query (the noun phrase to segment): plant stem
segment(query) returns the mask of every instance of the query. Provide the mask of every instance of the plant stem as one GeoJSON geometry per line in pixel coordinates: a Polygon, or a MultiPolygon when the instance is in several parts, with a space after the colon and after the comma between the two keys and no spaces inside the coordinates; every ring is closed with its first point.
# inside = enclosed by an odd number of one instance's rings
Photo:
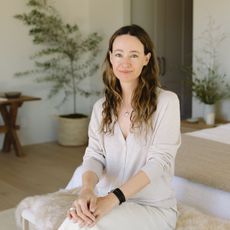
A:
{"type": "Polygon", "coordinates": [[[74,114],[76,114],[76,86],[74,72],[73,61],[74,60],[70,59],[71,71],[72,84],[73,96],[73,102],[74,114]]]}

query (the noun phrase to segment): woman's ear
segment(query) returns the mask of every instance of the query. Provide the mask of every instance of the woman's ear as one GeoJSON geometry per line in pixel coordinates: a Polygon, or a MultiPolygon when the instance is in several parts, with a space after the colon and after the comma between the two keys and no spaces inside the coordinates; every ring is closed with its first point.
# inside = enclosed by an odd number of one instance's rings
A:
{"type": "Polygon", "coordinates": [[[112,53],[113,52],[109,51],[109,58],[111,64],[112,62],[112,53]]]}
{"type": "Polygon", "coordinates": [[[150,52],[146,55],[145,56],[145,61],[144,66],[146,66],[148,64],[151,57],[151,53],[150,52]]]}

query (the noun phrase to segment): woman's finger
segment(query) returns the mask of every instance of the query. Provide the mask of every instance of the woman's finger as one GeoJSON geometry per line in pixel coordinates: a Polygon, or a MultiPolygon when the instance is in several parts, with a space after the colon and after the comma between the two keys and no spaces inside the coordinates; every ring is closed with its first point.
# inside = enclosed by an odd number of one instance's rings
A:
{"type": "Polygon", "coordinates": [[[96,225],[96,224],[101,218],[100,212],[97,210],[94,212],[95,219],[96,220],[87,226],[90,228],[96,225]]]}
{"type": "Polygon", "coordinates": [[[91,224],[93,221],[87,216],[83,213],[80,205],[78,204],[76,207],[76,212],[77,216],[78,216],[82,219],[83,223],[78,223],[82,226],[81,227],[85,225],[91,224]]]}
{"type": "Polygon", "coordinates": [[[82,203],[81,205],[80,203],[81,209],[83,214],[88,217],[91,221],[95,221],[95,218],[93,214],[92,215],[92,211],[91,213],[90,211],[87,204],[86,203],[82,203]]]}
{"type": "Polygon", "coordinates": [[[95,212],[96,208],[96,202],[97,200],[93,198],[92,198],[89,205],[89,209],[91,213],[95,212]]]}
{"type": "Polygon", "coordinates": [[[69,218],[75,222],[80,223],[84,221],[78,216],[76,212],[76,208],[75,207],[71,207],[68,212],[68,214],[67,214],[69,218]]]}

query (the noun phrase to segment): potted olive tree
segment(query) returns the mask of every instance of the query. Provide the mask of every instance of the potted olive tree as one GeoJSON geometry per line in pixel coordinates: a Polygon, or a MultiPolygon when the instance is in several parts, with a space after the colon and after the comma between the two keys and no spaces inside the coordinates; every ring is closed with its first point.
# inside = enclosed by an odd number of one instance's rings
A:
{"type": "Polygon", "coordinates": [[[38,46],[40,50],[32,58],[34,61],[34,67],[32,70],[16,73],[16,76],[28,76],[32,77],[38,82],[50,82],[52,87],[48,96],[50,98],[56,95],[60,92],[63,92],[63,99],[60,103],[61,106],[68,98],[72,98],[72,113],[67,115],[59,115],[59,129],[58,140],[61,145],[81,145],[86,143],[87,139],[88,116],[77,113],[76,109],[77,95],[82,95],[87,97],[93,95],[98,94],[98,92],[90,91],[85,90],[81,85],[82,81],[86,78],[92,76],[98,68],[96,62],[96,58],[99,51],[99,44],[103,38],[96,33],[92,33],[86,36],[82,35],[77,24],[72,25],[65,23],[56,9],[46,1],[34,0],[28,0],[27,5],[29,9],[27,13],[15,15],[15,18],[20,20],[29,27],[29,34],[33,39],[33,43],[38,46]]]}

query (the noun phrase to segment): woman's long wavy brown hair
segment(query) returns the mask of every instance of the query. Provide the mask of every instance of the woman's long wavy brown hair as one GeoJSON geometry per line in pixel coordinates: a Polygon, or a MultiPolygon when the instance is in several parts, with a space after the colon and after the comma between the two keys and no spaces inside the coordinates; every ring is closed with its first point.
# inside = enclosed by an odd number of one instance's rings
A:
{"type": "Polygon", "coordinates": [[[141,127],[143,123],[147,125],[152,125],[151,119],[152,115],[156,109],[157,105],[157,87],[159,86],[158,75],[159,70],[158,65],[157,59],[155,51],[154,46],[148,34],[144,29],[137,25],[131,25],[122,27],[115,32],[110,39],[109,43],[109,47],[104,61],[103,81],[105,85],[105,100],[103,104],[102,119],[102,123],[101,130],[106,133],[113,133],[114,129],[114,125],[118,118],[119,109],[121,105],[122,99],[122,91],[121,87],[120,82],[116,77],[113,72],[109,54],[112,50],[114,40],[119,36],[127,34],[137,37],[144,47],[144,52],[146,56],[149,52],[151,55],[150,59],[147,65],[143,67],[142,71],[139,77],[139,82],[133,94],[131,105],[132,105],[133,111],[131,118],[132,128],[141,127]]]}

